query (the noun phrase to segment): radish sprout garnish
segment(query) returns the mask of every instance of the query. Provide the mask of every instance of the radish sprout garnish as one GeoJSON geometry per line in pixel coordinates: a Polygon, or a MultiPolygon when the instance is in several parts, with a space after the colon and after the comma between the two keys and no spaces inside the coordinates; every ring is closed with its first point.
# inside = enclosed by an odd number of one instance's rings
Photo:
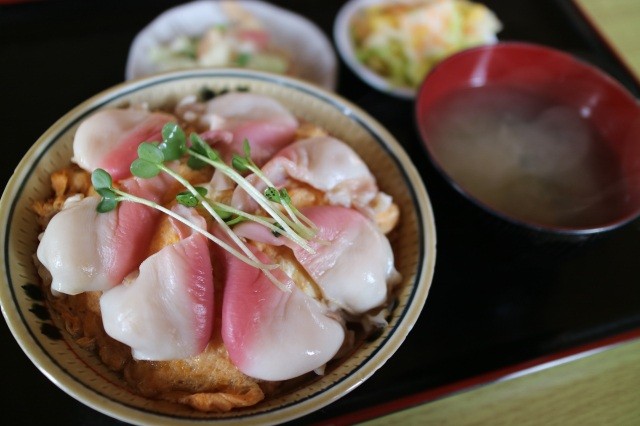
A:
{"type": "Polygon", "coordinates": [[[102,169],[96,169],[92,174],[92,183],[96,191],[102,198],[96,209],[102,213],[114,210],[120,201],[135,202],[158,210],[181,222],[206,237],[246,263],[260,269],[277,286],[284,291],[290,291],[269,271],[279,266],[261,262],[246,244],[230,227],[236,224],[248,220],[256,222],[270,229],[274,235],[283,235],[309,252],[314,253],[313,248],[306,242],[317,234],[317,227],[294,207],[286,189],[276,189],[260,169],[251,159],[249,141],[244,141],[244,156],[234,155],[233,160],[234,168],[224,163],[219,154],[195,133],[190,134],[191,147],[187,147],[185,132],[175,123],[167,123],[162,130],[163,142],[143,142],[137,147],[138,158],[131,163],[130,170],[134,176],[144,179],[152,178],[163,172],[179,182],[186,190],[176,195],[176,202],[191,208],[200,206],[206,210],[237,246],[239,250],[171,210],[155,202],[139,197],[116,188],[109,173],[102,169]],[[245,212],[228,205],[207,198],[207,189],[193,185],[185,178],[165,163],[181,159],[185,155],[189,155],[187,166],[196,169],[209,165],[220,171],[234,181],[252,197],[269,216],[267,217],[245,212]],[[264,194],[259,191],[236,170],[242,171],[251,171],[269,186],[264,194]]]}

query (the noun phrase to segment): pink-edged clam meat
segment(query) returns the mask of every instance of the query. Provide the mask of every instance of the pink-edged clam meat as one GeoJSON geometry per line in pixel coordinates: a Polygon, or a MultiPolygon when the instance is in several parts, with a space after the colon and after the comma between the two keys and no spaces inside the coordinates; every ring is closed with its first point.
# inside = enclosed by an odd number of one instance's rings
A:
{"type": "MultiPolygon", "coordinates": [[[[184,226],[175,224],[178,234],[185,238],[174,244],[165,247],[145,260],[140,266],[139,274],[129,281],[106,292],[101,296],[100,304],[105,331],[113,338],[130,346],[134,359],[147,360],[165,360],[186,358],[201,353],[209,342],[213,325],[214,311],[213,307],[214,295],[212,267],[207,239],[196,232],[188,236],[184,226]]],[[[204,218],[187,213],[191,220],[203,226],[204,218]]],[[[187,208],[183,208],[180,213],[184,218],[187,208]]]]}
{"type": "Polygon", "coordinates": [[[118,284],[124,276],[119,277],[113,273],[113,265],[116,261],[117,250],[101,244],[102,240],[110,240],[114,242],[113,233],[117,220],[117,213],[100,214],[95,210],[100,200],[96,197],[88,197],[81,200],[68,200],[62,210],[52,218],[41,238],[37,251],[37,259],[50,273],[52,280],[51,287],[54,291],[67,294],[77,294],[85,291],[104,290],[118,284]],[[78,229],[87,230],[81,234],[78,229]]]}
{"type": "Polygon", "coordinates": [[[295,116],[278,101],[268,96],[248,93],[231,93],[219,96],[207,102],[205,111],[201,119],[210,129],[200,136],[209,141],[228,161],[233,153],[243,154],[243,143],[246,138],[251,146],[251,159],[260,166],[281,149],[292,142],[299,124],[295,116]]]}
{"type": "MultiPolygon", "coordinates": [[[[244,373],[252,377],[265,380],[285,380],[293,378],[322,367],[333,358],[342,345],[345,337],[345,332],[342,324],[332,316],[326,306],[303,292],[281,271],[275,271],[275,275],[286,287],[289,291],[282,291],[271,282],[261,271],[225,254],[226,259],[222,319],[222,337],[232,362],[244,373]]],[[[264,262],[269,262],[267,257],[256,251],[259,258],[264,262]]]]}
{"type": "Polygon", "coordinates": [[[394,266],[394,257],[389,241],[369,219],[355,210],[337,206],[316,206],[301,210],[318,228],[318,234],[310,244],[316,253],[311,253],[298,246],[294,248],[294,254],[301,264],[316,281],[321,288],[326,299],[332,304],[352,314],[361,314],[384,304],[388,297],[388,290],[396,284],[400,277],[394,266]]]}
{"type": "MultiPolygon", "coordinates": [[[[159,212],[146,206],[127,202],[121,203],[116,210],[105,213],[98,213],[96,209],[100,199],[96,197],[87,197],[80,200],[68,200],[63,209],[53,217],[44,232],[37,250],[37,257],[41,264],[47,268],[52,278],[52,289],[58,292],[68,294],[76,294],[87,291],[106,290],[121,283],[128,274],[136,270],[145,257],[159,216],[159,212]]],[[[169,184],[161,175],[152,179],[142,180],[133,177],[122,182],[123,187],[130,193],[157,202],[169,184]]]]}
{"type": "Polygon", "coordinates": [[[161,130],[165,124],[177,119],[171,114],[132,109],[105,109],[90,116],[81,123],[76,132],[73,143],[73,160],[82,168],[91,172],[98,168],[106,169],[116,181],[131,176],[129,168],[131,163],[137,158],[137,148],[141,142],[162,141],[161,130]]]}
{"type": "MultiPolygon", "coordinates": [[[[327,136],[318,136],[297,141],[278,152],[262,169],[267,178],[277,187],[285,186],[290,180],[302,182],[323,191],[331,204],[363,209],[379,194],[375,179],[364,162],[353,149],[338,139],[327,136]]],[[[233,195],[232,204],[237,208],[249,210],[254,210],[257,206],[251,197],[241,188],[237,188],[233,195]]],[[[254,175],[247,178],[257,188],[262,191],[266,188],[266,184],[254,175]]]]}

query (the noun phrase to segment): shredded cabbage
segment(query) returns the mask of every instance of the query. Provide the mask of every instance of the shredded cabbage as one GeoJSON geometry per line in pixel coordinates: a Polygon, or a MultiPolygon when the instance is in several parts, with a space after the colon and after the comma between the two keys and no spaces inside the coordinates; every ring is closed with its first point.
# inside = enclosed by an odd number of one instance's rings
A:
{"type": "Polygon", "coordinates": [[[466,48],[497,41],[496,34],[501,30],[501,24],[493,12],[483,5],[464,0],[410,0],[384,3],[364,8],[356,14],[351,23],[350,31],[358,60],[375,72],[385,78],[394,86],[415,88],[419,85],[428,71],[437,63],[451,54],[466,48]]]}

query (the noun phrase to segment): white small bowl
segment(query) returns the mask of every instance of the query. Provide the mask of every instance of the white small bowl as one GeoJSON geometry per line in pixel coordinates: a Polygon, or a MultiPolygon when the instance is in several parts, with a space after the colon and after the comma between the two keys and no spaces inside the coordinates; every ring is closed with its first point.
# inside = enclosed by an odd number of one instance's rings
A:
{"type": "Polygon", "coordinates": [[[345,3],[338,13],[334,23],[333,34],[335,43],[339,53],[346,64],[364,81],[376,89],[404,99],[412,99],[416,96],[417,89],[413,89],[404,87],[398,87],[390,84],[388,80],[373,71],[357,59],[350,31],[351,22],[355,14],[364,8],[387,2],[389,0],[352,0],[345,3]]]}
{"type": "Polygon", "coordinates": [[[426,190],[418,172],[398,142],[378,123],[357,106],[315,85],[275,74],[229,69],[205,70],[201,69],[164,74],[128,82],[107,90],[82,103],[55,123],[30,149],[17,167],[0,200],[0,256],[3,260],[0,278],[0,301],[7,324],[26,355],[57,386],[81,402],[105,414],[129,423],[174,425],[271,424],[285,422],[315,411],[335,401],[360,385],[387,361],[400,346],[422,312],[434,273],[436,250],[434,217],[426,190]],[[204,86],[215,91],[240,88],[273,97],[300,118],[323,127],[336,137],[345,141],[362,157],[376,177],[381,190],[393,196],[401,211],[399,226],[389,235],[396,259],[396,267],[402,275],[388,325],[376,339],[364,342],[350,355],[327,370],[326,374],[291,391],[244,409],[227,413],[205,413],[136,395],[129,391],[123,378],[106,367],[95,354],[80,347],[68,333],[56,314],[49,320],[42,320],[33,311],[34,303],[42,303],[31,298],[29,290],[38,289],[39,277],[32,258],[37,247],[40,228],[31,207],[35,200],[46,199],[50,193],[50,176],[52,172],[70,164],[73,136],[80,122],[100,109],[144,102],[154,109],[200,91],[204,86]]]}
{"type": "MultiPolygon", "coordinates": [[[[405,3],[412,4],[417,2],[414,0],[350,0],[343,5],[338,14],[335,20],[333,30],[333,36],[338,52],[346,64],[365,82],[376,89],[394,96],[405,99],[414,99],[418,91],[418,87],[404,87],[392,84],[387,78],[375,72],[357,58],[351,33],[351,24],[355,15],[361,11],[377,5],[387,5],[397,3],[405,3]]],[[[493,35],[487,35],[486,44],[491,44],[498,41],[497,36],[493,35]]]]}
{"type": "MultiPolygon", "coordinates": [[[[295,77],[314,83],[328,90],[335,90],[337,82],[337,58],[330,41],[318,26],[304,17],[268,3],[257,0],[235,0],[243,8],[257,18],[266,28],[274,45],[295,57],[296,71],[295,77]]],[[[137,34],[130,48],[124,77],[128,80],[159,73],[155,63],[150,59],[150,52],[157,46],[168,43],[181,34],[193,37],[201,35],[214,25],[228,23],[228,18],[218,0],[197,0],[168,9],[156,18],[137,34]]]]}

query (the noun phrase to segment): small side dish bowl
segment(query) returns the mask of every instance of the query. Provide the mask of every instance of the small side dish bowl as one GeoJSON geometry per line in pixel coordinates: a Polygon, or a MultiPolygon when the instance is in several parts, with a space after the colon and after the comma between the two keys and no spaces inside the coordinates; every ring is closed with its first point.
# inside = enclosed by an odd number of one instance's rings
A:
{"type": "Polygon", "coordinates": [[[400,98],[413,99],[424,76],[439,61],[453,53],[469,47],[497,42],[497,34],[501,29],[501,23],[492,11],[481,3],[464,0],[445,0],[434,2],[427,0],[350,0],[343,5],[334,22],[333,35],[339,54],[352,71],[365,82],[376,89],[400,98]]]}
{"type": "Polygon", "coordinates": [[[616,228],[640,215],[640,107],[637,100],[621,85],[599,69],[568,54],[548,47],[526,43],[506,42],[463,51],[443,61],[425,78],[416,100],[415,119],[426,150],[433,163],[459,192],[486,210],[506,220],[538,230],[567,234],[589,234],[616,228]]]}
{"type": "Polygon", "coordinates": [[[382,2],[379,0],[354,0],[346,3],[340,10],[334,22],[334,40],[339,54],[352,71],[365,82],[376,89],[404,99],[412,99],[415,95],[415,89],[392,86],[386,79],[374,72],[357,59],[350,31],[351,24],[354,14],[358,12],[361,8],[371,6],[382,2]]]}
{"type": "MultiPolygon", "coordinates": [[[[292,76],[314,83],[328,90],[335,90],[337,82],[337,58],[330,41],[317,25],[300,15],[268,3],[257,0],[238,0],[225,3],[233,3],[235,13],[250,14],[247,19],[255,19],[264,28],[272,45],[294,60],[292,76]]],[[[196,0],[169,9],[160,15],[139,32],[133,41],[129,51],[124,78],[128,80],[163,72],[158,63],[153,60],[152,52],[160,46],[169,45],[180,37],[200,37],[213,27],[228,24],[235,19],[224,6],[225,1],[207,0],[196,0]]]]}
{"type": "Polygon", "coordinates": [[[115,418],[134,424],[175,424],[186,425],[221,424],[275,424],[301,417],[337,400],[366,380],[389,359],[402,343],[420,315],[426,300],[434,271],[436,248],[436,239],[433,214],[426,190],[416,169],[393,136],[357,106],[312,84],[286,77],[256,72],[220,69],[216,70],[194,70],[163,74],[121,84],[92,97],[68,113],[47,130],[23,158],[5,189],[0,204],[0,214],[3,266],[0,299],[4,316],[14,336],[26,354],[39,369],[62,390],[92,408],[115,418]],[[34,201],[49,197],[49,177],[52,172],[70,164],[74,134],[80,123],[88,116],[105,108],[146,103],[153,109],[173,104],[185,96],[197,93],[204,88],[218,92],[237,88],[275,98],[301,119],[315,123],[349,144],[369,166],[382,190],[393,196],[401,211],[399,226],[389,237],[402,278],[387,326],[380,334],[358,346],[352,354],[327,369],[324,374],[289,391],[252,407],[220,414],[197,412],[187,407],[144,398],[129,391],[121,377],[104,366],[97,356],[80,347],[70,336],[56,315],[48,319],[41,317],[43,300],[37,297],[40,281],[33,258],[38,242],[39,226],[31,207],[34,201]]]}

